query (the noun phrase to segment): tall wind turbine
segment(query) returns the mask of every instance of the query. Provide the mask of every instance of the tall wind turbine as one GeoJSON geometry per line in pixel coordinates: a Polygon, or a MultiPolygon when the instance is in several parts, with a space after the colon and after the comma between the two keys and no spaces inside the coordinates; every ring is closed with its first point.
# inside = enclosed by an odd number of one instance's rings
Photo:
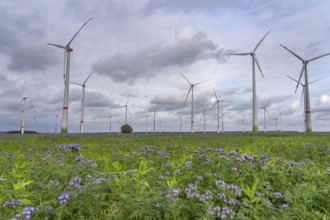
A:
{"type": "Polygon", "coordinates": [[[280,122],[280,131],[282,134],[283,129],[282,128],[282,113],[279,106],[278,107],[279,116],[280,122]]]}
{"type": "Polygon", "coordinates": [[[35,106],[30,106],[26,108],[26,99],[31,97],[23,97],[21,103],[23,102],[23,105],[21,111],[21,127],[20,125],[21,130],[21,134],[24,134],[25,128],[25,121],[24,112],[29,109],[34,107],[35,106]]]}
{"type": "Polygon", "coordinates": [[[207,81],[202,81],[194,84],[190,83],[190,81],[181,73],[180,73],[189,84],[190,86],[190,88],[186,97],[184,104],[185,104],[187,100],[190,93],[191,91],[191,133],[194,133],[194,107],[193,103],[194,105],[193,92],[194,86],[200,84],[204,82],[205,82],[207,81]]]}
{"type": "Polygon", "coordinates": [[[264,78],[263,73],[260,66],[259,62],[256,56],[256,51],[260,45],[266,37],[270,32],[272,30],[269,30],[263,38],[257,44],[252,52],[238,53],[233,53],[228,55],[251,55],[252,59],[252,86],[253,90],[252,101],[253,117],[252,118],[253,121],[252,130],[255,134],[256,133],[259,131],[258,120],[257,104],[256,89],[256,83],[255,68],[255,64],[256,64],[263,78],[264,78]]]}
{"type": "Polygon", "coordinates": [[[261,107],[264,111],[264,133],[268,132],[266,130],[266,112],[270,118],[270,115],[267,109],[268,106],[269,108],[270,100],[262,107],[261,107]]]}
{"type": "Polygon", "coordinates": [[[216,100],[216,101],[212,107],[211,109],[213,109],[216,104],[217,106],[217,132],[219,135],[220,131],[220,102],[227,102],[229,101],[219,100],[216,94],[215,90],[214,89],[214,93],[216,100]]]}
{"type": "Polygon", "coordinates": [[[306,123],[306,131],[308,132],[312,132],[311,115],[310,103],[309,90],[308,75],[307,70],[307,66],[309,62],[322,58],[322,57],[330,55],[330,53],[327,53],[313,58],[308,60],[306,60],[302,58],[298,55],[281,44],[280,44],[282,47],[288,51],[297,58],[302,61],[303,64],[299,78],[296,88],[296,92],[303,74],[305,73],[305,105],[306,123]]]}
{"type": "Polygon", "coordinates": [[[80,131],[81,135],[83,132],[84,116],[85,100],[85,91],[86,83],[92,74],[94,72],[92,71],[83,83],[84,84],[74,83],[76,82],[72,82],[70,83],[78,85],[82,87],[82,92],[81,109],[81,114],[80,127],[80,131]]]}
{"type": "Polygon", "coordinates": [[[70,46],[70,45],[74,39],[81,30],[92,18],[91,18],[85,22],[66,45],[60,45],[56,44],[48,43],[49,45],[64,49],[64,83],[65,85],[64,90],[63,107],[62,114],[62,118],[61,133],[67,133],[68,131],[67,124],[68,126],[68,107],[69,87],[70,67],[70,54],[73,50],[70,46]]]}

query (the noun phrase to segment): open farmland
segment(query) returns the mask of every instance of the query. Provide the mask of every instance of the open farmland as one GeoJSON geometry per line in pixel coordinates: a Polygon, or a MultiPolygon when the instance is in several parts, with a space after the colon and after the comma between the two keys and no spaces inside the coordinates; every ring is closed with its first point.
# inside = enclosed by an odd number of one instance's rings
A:
{"type": "Polygon", "coordinates": [[[194,135],[86,136],[0,136],[0,219],[216,219],[330,219],[330,136],[326,134],[262,134],[194,135]]]}

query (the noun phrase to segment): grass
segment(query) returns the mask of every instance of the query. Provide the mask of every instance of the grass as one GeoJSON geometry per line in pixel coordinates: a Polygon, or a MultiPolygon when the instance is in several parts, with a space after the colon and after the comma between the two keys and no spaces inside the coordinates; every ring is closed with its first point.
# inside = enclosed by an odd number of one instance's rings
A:
{"type": "Polygon", "coordinates": [[[2,136],[0,142],[0,219],[29,219],[102,219],[317,219],[330,219],[330,205],[328,201],[330,197],[330,137],[325,134],[284,134],[278,134],[182,135],[158,135],[82,136],[2,136]]]}

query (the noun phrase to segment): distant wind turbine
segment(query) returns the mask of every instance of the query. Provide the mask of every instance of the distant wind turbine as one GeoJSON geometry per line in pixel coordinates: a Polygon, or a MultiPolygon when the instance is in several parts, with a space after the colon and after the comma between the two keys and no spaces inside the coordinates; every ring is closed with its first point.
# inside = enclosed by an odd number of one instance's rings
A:
{"type": "Polygon", "coordinates": [[[270,115],[267,109],[268,106],[269,108],[270,100],[262,107],[261,107],[264,111],[264,133],[266,133],[267,132],[266,127],[266,112],[270,118],[270,115]]]}
{"type": "Polygon", "coordinates": [[[83,132],[84,116],[85,100],[85,91],[86,83],[92,74],[94,72],[92,71],[83,83],[84,84],[74,83],[76,82],[72,82],[70,83],[78,85],[82,87],[82,92],[81,109],[81,114],[80,127],[80,131],[81,135],[83,132]]]}
{"type": "Polygon", "coordinates": [[[221,127],[222,133],[224,133],[224,116],[225,114],[229,114],[231,112],[225,113],[221,111],[220,114],[221,112],[221,119],[222,129],[221,127]]]}
{"type": "Polygon", "coordinates": [[[327,53],[313,58],[308,60],[306,60],[302,58],[298,55],[281,44],[280,44],[282,47],[288,51],[297,58],[302,61],[303,65],[302,68],[298,81],[296,88],[296,92],[303,74],[305,73],[305,105],[306,123],[306,131],[308,132],[312,132],[311,114],[310,103],[309,88],[308,77],[307,66],[309,62],[319,59],[326,56],[330,55],[330,53],[327,53]]]}
{"type": "Polygon", "coordinates": [[[206,111],[212,109],[210,108],[206,108],[202,105],[200,103],[200,105],[203,110],[203,121],[204,121],[203,125],[205,125],[203,127],[204,131],[203,129],[205,135],[206,133],[206,120],[205,113],[206,111]]]}
{"type": "Polygon", "coordinates": [[[282,113],[279,106],[278,107],[279,116],[280,122],[280,131],[282,134],[283,129],[282,128],[282,113]]]}
{"type": "Polygon", "coordinates": [[[245,114],[243,114],[243,120],[242,118],[243,126],[243,133],[245,133],[245,114]]]}
{"type": "Polygon", "coordinates": [[[219,100],[216,94],[215,90],[214,89],[214,93],[216,100],[216,101],[212,107],[211,110],[215,107],[216,104],[217,106],[217,132],[219,135],[220,131],[220,102],[228,102],[230,101],[219,100]]]}
{"type": "Polygon", "coordinates": [[[68,127],[67,129],[68,123],[68,107],[69,87],[70,67],[70,54],[73,50],[70,46],[70,45],[74,39],[81,30],[92,18],[91,18],[85,22],[66,45],[61,45],[49,43],[47,44],[49,45],[64,49],[64,82],[65,86],[64,90],[63,107],[62,114],[62,118],[61,133],[67,133],[68,131],[68,127]]]}
{"type": "Polygon", "coordinates": [[[21,103],[23,102],[23,105],[21,111],[21,134],[24,134],[25,128],[25,121],[24,112],[29,109],[34,107],[35,106],[30,106],[26,108],[26,99],[31,98],[29,97],[23,97],[21,103]]]}
{"type": "MultiPolygon", "coordinates": [[[[307,121],[307,110],[306,112],[307,103],[306,84],[304,84],[293,78],[287,75],[286,75],[287,77],[296,82],[297,82],[297,84],[302,86],[302,92],[300,102],[300,106],[303,98],[304,100],[304,114],[303,112],[304,118],[304,122],[305,130],[306,132],[308,127],[307,123],[308,119],[307,121]]],[[[311,84],[318,81],[322,79],[321,77],[320,79],[318,79],[308,83],[309,84],[311,84]]]]}
{"type": "Polygon", "coordinates": [[[128,107],[128,103],[129,99],[128,97],[126,104],[122,106],[118,107],[119,108],[125,108],[125,124],[127,124],[127,119],[128,107]]]}
{"type": "Polygon", "coordinates": [[[194,84],[190,83],[190,81],[181,73],[180,73],[187,82],[189,83],[190,87],[190,88],[187,94],[184,104],[185,104],[187,100],[190,93],[191,91],[191,133],[194,133],[194,99],[193,92],[194,86],[200,84],[204,82],[205,82],[207,81],[202,81],[194,84]]]}
{"type": "Polygon", "coordinates": [[[238,53],[232,53],[228,55],[251,55],[252,59],[252,84],[253,92],[252,101],[253,115],[252,119],[253,121],[252,130],[255,134],[256,133],[259,131],[258,120],[257,103],[256,88],[255,63],[256,64],[263,78],[264,78],[263,73],[261,69],[260,65],[255,53],[258,48],[263,41],[270,32],[272,30],[269,30],[263,38],[257,44],[252,52],[238,53]]]}

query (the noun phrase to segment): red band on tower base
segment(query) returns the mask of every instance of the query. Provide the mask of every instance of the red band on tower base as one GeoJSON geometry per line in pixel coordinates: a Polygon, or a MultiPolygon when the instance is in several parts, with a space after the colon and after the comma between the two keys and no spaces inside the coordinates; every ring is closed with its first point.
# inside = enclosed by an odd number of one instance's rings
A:
{"type": "Polygon", "coordinates": [[[68,107],[63,107],[63,109],[68,110],[68,107]]]}

